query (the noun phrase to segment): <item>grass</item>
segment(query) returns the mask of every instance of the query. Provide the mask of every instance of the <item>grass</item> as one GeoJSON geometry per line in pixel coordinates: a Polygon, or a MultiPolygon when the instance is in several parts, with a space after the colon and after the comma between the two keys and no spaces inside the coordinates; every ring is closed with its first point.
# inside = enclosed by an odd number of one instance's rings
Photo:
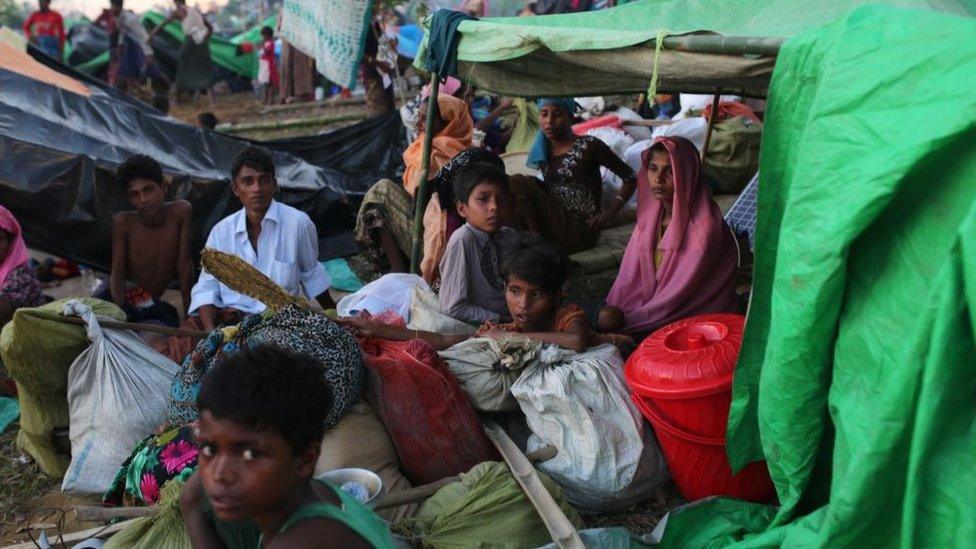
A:
{"type": "Polygon", "coordinates": [[[15,423],[10,425],[0,437],[0,544],[14,540],[18,530],[26,525],[36,501],[46,493],[58,487],[59,482],[44,475],[33,460],[23,459],[23,454],[16,446],[15,440],[19,425],[15,423]]]}

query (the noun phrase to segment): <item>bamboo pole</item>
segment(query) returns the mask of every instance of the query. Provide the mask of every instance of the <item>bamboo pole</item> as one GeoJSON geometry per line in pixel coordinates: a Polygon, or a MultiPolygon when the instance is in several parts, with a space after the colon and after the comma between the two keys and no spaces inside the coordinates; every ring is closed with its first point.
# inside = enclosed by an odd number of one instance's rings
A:
{"type": "MultiPolygon", "coordinates": [[[[183,329],[163,326],[133,323],[99,318],[98,323],[102,328],[157,333],[165,335],[190,337],[196,339],[205,339],[209,334],[209,332],[183,329]]],[[[32,312],[25,312],[24,314],[39,319],[80,326],[87,326],[83,319],[76,317],[56,315],[45,315],[32,312]]]]}
{"type": "Polygon", "coordinates": [[[694,53],[732,55],[747,55],[776,56],[784,42],[785,38],[761,38],[751,37],[691,34],[693,35],[671,36],[664,38],[662,45],[665,49],[694,53]]]}
{"type": "Polygon", "coordinates": [[[428,179],[433,136],[432,128],[438,108],[438,98],[440,78],[437,72],[432,72],[431,77],[431,86],[424,135],[424,143],[419,184],[416,191],[415,202],[415,212],[411,256],[411,267],[410,272],[415,274],[419,273],[423,235],[423,217],[429,197],[429,184],[428,179]]]}
{"type": "Polygon", "coordinates": [[[709,115],[706,134],[701,155],[702,162],[704,162],[709,146],[719,106],[722,90],[716,87],[709,115]]]}
{"type": "Polygon", "coordinates": [[[543,485],[535,469],[527,458],[498,424],[492,421],[484,421],[484,430],[503,458],[515,479],[520,486],[549,532],[552,540],[559,549],[584,549],[584,545],[575,527],[543,485]]]}
{"type": "Polygon", "coordinates": [[[249,123],[233,125],[221,125],[217,127],[218,131],[229,134],[235,134],[244,132],[281,130],[314,126],[328,125],[341,122],[352,121],[357,121],[366,118],[366,112],[354,112],[350,113],[303,119],[294,119],[277,122],[267,122],[249,123]]]}

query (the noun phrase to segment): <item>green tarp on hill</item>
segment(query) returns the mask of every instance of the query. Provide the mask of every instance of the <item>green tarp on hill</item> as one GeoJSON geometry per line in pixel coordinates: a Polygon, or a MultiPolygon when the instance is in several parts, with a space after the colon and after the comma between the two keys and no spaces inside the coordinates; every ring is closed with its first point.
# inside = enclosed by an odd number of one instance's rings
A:
{"type": "MultiPolygon", "coordinates": [[[[253,28],[229,39],[215,35],[210,37],[211,56],[214,63],[249,79],[256,79],[258,71],[258,54],[254,53],[237,55],[237,46],[245,42],[259,42],[261,37],[260,31],[264,24],[276,28],[276,17],[272,16],[253,28]]],[[[73,67],[84,72],[93,73],[104,67],[109,62],[109,52],[106,52],[84,63],[73,67]]],[[[167,25],[161,32],[180,45],[184,38],[180,22],[173,22],[167,25]]],[[[165,16],[157,12],[149,11],[141,19],[142,24],[150,31],[160,24],[165,20],[165,16]]]]}
{"type": "MultiPolygon", "coordinates": [[[[759,0],[730,2],[726,0],[640,0],[610,9],[591,12],[531,17],[494,18],[462,22],[458,28],[461,38],[458,46],[459,76],[482,88],[506,94],[523,96],[562,95],[577,96],[646,91],[653,72],[654,51],[653,43],[661,33],[676,35],[700,32],[759,38],[788,38],[835,20],[871,0],[821,0],[806,8],[795,0],[759,0]]],[[[773,65],[772,60],[670,51],[663,51],[659,63],[659,88],[673,91],[713,91],[715,87],[759,95],[764,93],[773,65]]],[[[976,15],[976,3],[972,0],[884,0],[885,5],[970,16],[976,15]]],[[[422,46],[415,65],[422,67],[427,53],[422,46]]]]}
{"type": "Polygon", "coordinates": [[[976,539],[976,184],[976,94],[976,20],[923,11],[867,6],[828,26],[796,37],[782,48],[772,81],[761,164],[754,290],[735,382],[728,434],[730,459],[735,466],[766,458],[780,498],[779,509],[721,499],[686,508],[669,516],[663,541],[666,547],[774,547],[965,547],[976,539]]]}

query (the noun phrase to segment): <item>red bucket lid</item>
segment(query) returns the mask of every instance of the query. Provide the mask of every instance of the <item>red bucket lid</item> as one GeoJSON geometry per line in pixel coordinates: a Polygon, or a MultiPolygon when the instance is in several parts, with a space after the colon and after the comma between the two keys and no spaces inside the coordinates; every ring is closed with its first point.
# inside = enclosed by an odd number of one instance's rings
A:
{"type": "Polygon", "coordinates": [[[685,319],[671,324],[655,332],[641,343],[637,350],[631,355],[625,367],[626,381],[635,392],[649,397],[674,398],[701,396],[727,390],[731,385],[735,367],[742,341],[745,317],[737,314],[708,314],[685,319]]]}

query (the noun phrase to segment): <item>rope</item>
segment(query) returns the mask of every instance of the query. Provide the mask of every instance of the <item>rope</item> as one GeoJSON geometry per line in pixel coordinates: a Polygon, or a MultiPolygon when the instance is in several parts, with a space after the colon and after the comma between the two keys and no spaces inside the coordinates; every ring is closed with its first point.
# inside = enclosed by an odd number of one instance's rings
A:
{"type": "Polygon", "coordinates": [[[657,92],[659,63],[664,39],[668,34],[668,31],[662,29],[658,33],[656,40],[652,71],[652,75],[647,92],[647,100],[652,101],[657,92]]]}

